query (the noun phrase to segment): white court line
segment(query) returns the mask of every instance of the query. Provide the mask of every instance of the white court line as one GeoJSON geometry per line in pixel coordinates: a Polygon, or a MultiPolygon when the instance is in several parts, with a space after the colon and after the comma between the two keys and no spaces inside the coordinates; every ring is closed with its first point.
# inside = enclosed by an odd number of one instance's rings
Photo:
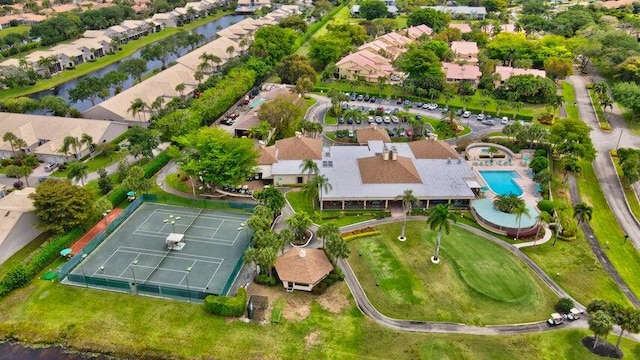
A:
{"type": "Polygon", "coordinates": [[[211,282],[216,275],[222,264],[222,261],[218,266],[213,274],[210,279],[205,288],[205,290],[208,289],[211,282]]]}
{"type": "MultiPolygon", "coordinates": [[[[161,234],[161,233],[150,232],[143,230],[136,232],[133,234],[140,236],[146,236],[155,237],[159,238],[166,239],[168,235],[168,233],[161,234]]],[[[188,235],[184,235],[187,237],[192,238],[197,238],[205,240],[211,238],[205,237],[188,235]]]]}
{"type": "MultiPolygon", "coordinates": [[[[162,285],[174,288],[182,286],[180,284],[163,282],[161,281],[153,281],[139,282],[137,278],[135,283],[137,286],[149,284],[158,285],[162,285]]],[[[127,280],[127,282],[134,279],[130,278],[121,278],[116,276],[104,274],[99,277],[100,278],[109,278],[115,280],[127,280]]],[[[204,292],[205,288],[194,286],[190,286],[191,289],[196,289],[201,291],[204,292]]]]}
{"type": "MultiPolygon", "coordinates": [[[[247,218],[241,217],[237,217],[230,215],[213,214],[209,213],[204,213],[199,216],[199,218],[215,219],[234,220],[241,222],[245,222],[247,218]]],[[[161,209],[157,209],[153,212],[158,212],[158,213],[170,215],[171,214],[178,214],[188,216],[196,216],[194,213],[190,213],[178,211],[172,211],[161,209]]],[[[209,209],[202,209],[203,211],[209,209]]]]}
{"type": "MultiPolygon", "coordinates": [[[[185,260],[193,260],[207,262],[217,262],[212,260],[224,260],[221,258],[219,258],[201,255],[189,254],[185,254],[183,253],[178,255],[167,255],[167,258],[175,258],[185,260]],[[201,260],[197,258],[202,258],[207,260],[201,260]]],[[[120,251],[127,252],[144,254],[146,255],[159,257],[164,255],[158,255],[153,253],[164,253],[163,251],[142,249],[133,247],[121,247],[126,250],[118,250],[120,251]],[[131,251],[125,249],[131,249],[131,251]]]]}

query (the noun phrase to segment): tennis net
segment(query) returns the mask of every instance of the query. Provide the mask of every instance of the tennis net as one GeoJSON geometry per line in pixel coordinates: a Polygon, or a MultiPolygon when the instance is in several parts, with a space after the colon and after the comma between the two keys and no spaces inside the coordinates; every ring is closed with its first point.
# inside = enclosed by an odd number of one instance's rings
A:
{"type": "Polygon", "coordinates": [[[198,213],[199,214],[196,214],[192,220],[188,225],[184,232],[184,234],[186,234],[196,221],[199,218],[203,211],[203,209],[200,209],[198,213]]]}
{"type": "Polygon", "coordinates": [[[142,283],[146,283],[151,277],[159,268],[166,258],[171,251],[170,249],[166,251],[161,259],[149,274],[145,278],[142,282],[142,283]]]}

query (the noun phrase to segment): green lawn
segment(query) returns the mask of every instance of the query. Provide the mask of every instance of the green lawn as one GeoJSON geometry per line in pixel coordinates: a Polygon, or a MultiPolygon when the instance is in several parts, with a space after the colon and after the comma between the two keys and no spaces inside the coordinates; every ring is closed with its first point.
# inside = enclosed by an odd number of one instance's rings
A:
{"type": "Polygon", "coordinates": [[[334,210],[324,210],[320,216],[317,205],[315,211],[312,206],[311,201],[304,195],[302,191],[289,191],[285,196],[292,207],[296,212],[303,211],[311,215],[314,222],[315,223],[320,225],[328,223],[333,223],[340,227],[357,223],[376,218],[374,214],[380,211],[348,210],[343,212],[334,210]],[[318,212],[317,217],[314,213],[318,212]]]}
{"type": "MultiPolygon", "coordinates": [[[[104,168],[114,163],[116,163],[125,158],[125,152],[117,151],[108,156],[103,155],[102,153],[93,158],[86,160],[88,167],[88,174],[104,168]]],[[[67,177],[68,169],[62,170],[58,169],[51,175],[58,177],[67,177]]]]}
{"type": "Polygon", "coordinates": [[[588,203],[594,208],[593,217],[590,223],[595,235],[603,248],[609,243],[609,250],[607,250],[607,254],[611,262],[630,289],[636,296],[640,296],[640,278],[637,274],[637,269],[640,269],[640,253],[636,250],[631,242],[623,243],[624,232],[620,227],[613,213],[609,207],[603,194],[591,163],[582,162],[582,173],[577,179],[582,200],[588,203]]]}
{"type": "Polygon", "coordinates": [[[617,174],[623,186],[625,197],[634,216],[638,219],[640,219],[640,203],[637,195],[634,189],[628,182],[624,177],[622,170],[620,166],[618,156],[612,153],[613,164],[615,165],[617,174]]]}
{"type": "MultiPolygon", "coordinates": [[[[349,298],[343,297],[345,284],[340,284],[339,298],[349,302],[348,308],[335,315],[314,302],[311,306],[309,315],[298,321],[283,318],[279,324],[255,324],[207,315],[199,305],[140,296],[88,289],[35,280],[33,284],[0,300],[0,337],[41,344],[61,343],[73,349],[100,351],[127,358],[151,358],[284,359],[410,359],[531,360],[546,359],[593,360],[600,359],[579,344],[579,340],[590,333],[586,330],[565,330],[513,336],[482,336],[410,333],[386,329],[365,318],[349,298]]],[[[622,346],[627,359],[640,358],[640,344],[623,339],[622,346]]],[[[283,306],[291,311],[294,304],[313,297],[307,294],[293,293],[283,295],[292,302],[283,306]]]]}
{"type": "Polygon", "coordinates": [[[627,110],[618,103],[619,108],[621,108],[623,112],[623,118],[628,128],[636,135],[640,135],[640,121],[638,121],[639,117],[637,115],[635,120],[632,119],[632,113],[629,111],[624,111],[627,110]]]}
{"type": "Polygon", "coordinates": [[[592,88],[589,88],[588,90],[590,97],[592,103],[596,113],[596,115],[600,124],[608,124],[608,122],[603,110],[598,100],[598,98],[595,92],[592,88]]]}
{"type": "Polygon", "coordinates": [[[423,222],[407,222],[407,242],[398,241],[401,223],[375,227],[382,235],[357,239],[349,243],[351,250],[350,262],[370,300],[385,315],[396,318],[470,323],[480,325],[528,322],[546,319],[558,298],[520,262],[499,246],[458,227],[453,227],[450,234],[443,236],[440,265],[433,265],[429,259],[434,250],[436,233],[425,229],[423,222]]]}
{"type": "MultiPolygon", "coordinates": [[[[182,31],[188,31],[198,26],[205,24],[221,17],[233,13],[230,11],[222,11],[210,16],[188,24],[180,28],[168,28],[122,45],[120,50],[114,54],[110,54],[102,57],[93,62],[88,62],[78,65],[74,69],[63,71],[49,79],[40,80],[36,85],[0,91],[0,101],[21,96],[27,95],[52,88],[76,78],[93,72],[125,58],[131,55],[141,48],[145,46],[170,36],[182,31]]],[[[37,50],[45,50],[47,49],[41,48],[37,50]]]]}
{"type": "MultiPolygon", "coordinates": [[[[337,12],[334,17],[330,20],[311,37],[311,39],[316,38],[322,35],[327,33],[327,25],[331,24],[336,25],[343,23],[349,22],[351,4],[349,4],[337,12]]],[[[305,56],[309,53],[310,41],[306,41],[295,53],[299,55],[305,56]]]]}
{"type": "MultiPolygon", "coordinates": [[[[629,304],[627,299],[596,258],[586,241],[582,232],[578,232],[578,238],[572,242],[558,240],[555,246],[552,246],[553,240],[533,248],[527,248],[521,249],[532,259],[567,292],[582,304],[586,304],[595,298],[599,298],[626,304],[629,304]],[[560,273],[559,278],[556,274],[560,273]]],[[[568,184],[564,182],[561,171],[555,170],[551,186],[554,202],[569,204],[570,197],[568,184]]],[[[559,170],[559,165],[555,164],[554,168],[559,170]]],[[[594,215],[598,217],[598,209],[594,215]]]]}
{"type": "Polygon", "coordinates": [[[26,25],[18,25],[20,26],[3,28],[0,32],[0,38],[12,33],[25,33],[30,31],[31,27],[32,26],[26,25]]]}
{"type": "MultiPolygon", "coordinates": [[[[165,178],[167,185],[174,189],[188,194],[192,194],[192,189],[190,185],[190,181],[185,181],[186,177],[183,172],[174,173],[168,174],[165,178]]],[[[197,189],[196,189],[196,194],[203,192],[197,189]]]]}
{"type": "Polygon", "coordinates": [[[579,120],[579,115],[577,106],[575,106],[576,102],[575,92],[572,85],[567,82],[562,82],[562,95],[564,98],[564,107],[568,118],[571,119],[579,120]]]}

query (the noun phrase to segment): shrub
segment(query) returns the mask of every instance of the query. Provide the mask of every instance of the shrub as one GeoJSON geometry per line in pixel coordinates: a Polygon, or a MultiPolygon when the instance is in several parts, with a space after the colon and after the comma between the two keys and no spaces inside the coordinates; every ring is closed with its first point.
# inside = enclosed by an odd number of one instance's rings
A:
{"type": "Polygon", "coordinates": [[[13,159],[11,158],[4,158],[6,159],[2,159],[1,164],[4,167],[11,165],[13,165],[13,159]]]}
{"type": "Polygon", "coordinates": [[[145,178],[150,178],[166,165],[167,165],[171,158],[165,151],[157,156],[150,162],[143,167],[145,178]]]}
{"type": "Polygon", "coordinates": [[[554,123],[555,118],[553,114],[545,113],[544,114],[540,114],[538,117],[538,121],[542,124],[551,125],[555,124],[554,123]]]}
{"type": "Polygon", "coordinates": [[[41,271],[58,258],[61,250],[67,248],[83,235],[83,231],[79,229],[75,229],[67,233],[57,236],[51,240],[36,253],[34,257],[28,263],[30,275],[33,276],[41,271]]]}
{"type": "Polygon", "coordinates": [[[27,268],[24,265],[20,264],[13,267],[4,275],[0,284],[8,290],[6,291],[10,291],[26,285],[29,283],[31,277],[27,268]]]}
{"type": "Polygon", "coordinates": [[[312,289],[312,293],[318,295],[323,294],[326,290],[330,286],[339,281],[344,281],[344,275],[338,268],[334,268],[328,276],[320,282],[312,289]]]}
{"type": "Polygon", "coordinates": [[[210,295],[205,298],[204,303],[205,310],[211,314],[223,316],[233,316],[238,317],[244,314],[246,303],[246,290],[243,288],[239,288],[236,296],[230,297],[214,296],[210,295]]]}
{"type": "Polygon", "coordinates": [[[549,165],[549,162],[546,156],[542,157],[543,156],[537,156],[535,157],[534,157],[529,166],[534,172],[535,173],[537,173],[545,169],[548,169],[549,165]]]}
{"type": "Polygon", "coordinates": [[[263,274],[259,274],[255,279],[255,282],[262,285],[272,286],[276,285],[277,282],[275,278],[274,277],[270,277],[267,275],[263,274]]]}
{"type": "Polygon", "coordinates": [[[127,190],[123,187],[120,186],[115,188],[112,192],[107,195],[107,199],[112,203],[113,207],[116,207],[127,199],[127,190]]]}
{"type": "Polygon", "coordinates": [[[547,151],[544,149],[539,149],[535,151],[534,156],[535,157],[547,157],[547,151]]]}
{"type": "Polygon", "coordinates": [[[355,230],[348,232],[342,233],[341,235],[343,238],[355,235],[363,234],[368,233],[366,234],[376,232],[375,228],[371,227],[366,227],[364,228],[363,228],[355,230]]]}
{"type": "Polygon", "coordinates": [[[542,200],[538,202],[537,207],[542,211],[544,211],[551,215],[553,215],[554,210],[555,206],[554,202],[549,200],[542,200]]]}
{"type": "Polygon", "coordinates": [[[8,165],[5,171],[5,175],[8,177],[13,177],[15,178],[20,177],[21,171],[19,166],[17,165],[8,165]]]}
{"type": "Polygon", "coordinates": [[[18,180],[13,183],[13,187],[16,189],[22,189],[23,185],[24,185],[22,181],[18,180]]]}
{"type": "Polygon", "coordinates": [[[600,123],[600,126],[601,130],[607,131],[611,131],[612,129],[611,125],[607,123],[608,124],[602,123],[600,123]]]}
{"type": "Polygon", "coordinates": [[[574,304],[572,300],[568,298],[562,298],[556,303],[555,307],[556,311],[562,314],[566,314],[570,312],[570,311],[574,306],[574,304]]]}

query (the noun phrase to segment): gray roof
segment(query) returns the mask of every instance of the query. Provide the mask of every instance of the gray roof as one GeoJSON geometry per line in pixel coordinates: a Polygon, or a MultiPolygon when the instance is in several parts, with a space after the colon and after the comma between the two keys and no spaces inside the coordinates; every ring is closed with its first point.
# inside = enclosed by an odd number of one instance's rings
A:
{"type": "Polygon", "coordinates": [[[424,6],[424,8],[430,8],[442,12],[449,13],[454,16],[459,14],[468,15],[486,15],[487,13],[485,7],[480,7],[458,6],[424,6]]]}
{"type": "MultiPolygon", "coordinates": [[[[474,194],[466,181],[476,179],[473,171],[466,161],[459,161],[455,159],[415,159],[407,143],[397,143],[389,144],[397,149],[398,155],[411,158],[422,180],[420,184],[413,183],[407,184],[363,184],[357,161],[358,158],[381,156],[383,145],[383,141],[370,141],[368,146],[335,146],[330,148],[331,153],[330,157],[323,157],[324,161],[333,160],[333,167],[325,167],[320,163],[320,173],[327,176],[333,188],[323,195],[323,199],[327,200],[338,199],[394,199],[407,189],[411,189],[416,197],[420,199],[474,198],[474,194]]],[[[294,170],[299,174],[299,161],[292,163],[289,169],[294,170]]],[[[278,172],[274,163],[274,174],[278,172]]]]}

